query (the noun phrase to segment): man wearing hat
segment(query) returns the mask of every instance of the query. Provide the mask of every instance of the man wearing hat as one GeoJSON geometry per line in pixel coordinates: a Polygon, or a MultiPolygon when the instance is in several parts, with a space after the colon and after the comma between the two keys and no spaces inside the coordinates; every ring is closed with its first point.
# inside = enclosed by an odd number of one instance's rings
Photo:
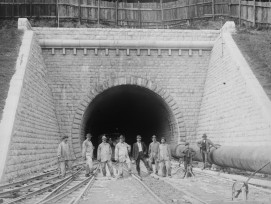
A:
{"type": "Polygon", "coordinates": [[[164,170],[165,167],[169,178],[170,176],[171,178],[171,153],[170,148],[168,144],[166,144],[166,140],[163,136],[161,139],[161,144],[159,145],[158,154],[158,160],[160,163],[160,168],[162,171],[162,176],[164,177],[166,176],[166,172],[164,170]]]}
{"type": "Polygon", "coordinates": [[[110,144],[106,141],[107,139],[105,135],[103,135],[102,138],[102,143],[98,146],[97,155],[97,160],[101,162],[103,176],[106,176],[106,165],[107,165],[111,175],[114,179],[114,174],[111,161],[112,151],[110,144]]]}
{"type": "Polygon", "coordinates": [[[131,162],[129,157],[129,153],[131,150],[131,146],[126,143],[125,142],[125,137],[122,135],[120,135],[119,139],[120,141],[116,144],[115,149],[115,160],[119,163],[118,167],[118,171],[119,175],[118,176],[119,178],[123,177],[123,168],[125,164],[126,163],[128,167],[129,172],[131,172],[131,162]]]}
{"type": "Polygon", "coordinates": [[[84,176],[89,177],[90,175],[90,174],[93,170],[93,164],[92,160],[93,156],[93,150],[95,149],[91,141],[92,136],[89,132],[86,136],[88,138],[83,142],[82,147],[82,156],[83,158],[86,162],[86,175],[84,176]]]}
{"type": "Polygon", "coordinates": [[[153,171],[152,166],[153,161],[155,164],[155,174],[158,174],[159,167],[158,158],[158,151],[160,143],[156,140],[156,136],[154,134],[152,137],[152,141],[154,142],[150,143],[149,148],[149,165],[151,170],[153,171]]]}
{"type": "Polygon", "coordinates": [[[210,149],[212,146],[216,148],[216,147],[213,142],[209,139],[207,139],[207,135],[204,133],[202,137],[202,140],[198,141],[197,144],[200,149],[200,150],[202,157],[204,165],[202,169],[205,169],[207,166],[208,154],[210,151],[210,149]]]}
{"type": "Polygon", "coordinates": [[[136,162],[136,169],[138,173],[139,177],[140,175],[140,160],[142,160],[148,171],[151,172],[151,170],[147,161],[145,157],[145,156],[147,153],[147,148],[144,142],[141,142],[141,136],[139,135],[137,135],[137,142],[133,144],[133,157],[136,162]]]}
{"type": "Polygon", "coordinates": [[[58,159],[60,166],[60,176],[64,178],[66,174],[66,168],[69,169],[71,168],[71,162],[72,158],[70,148],[68,141],[68,136],[64,136],[63,135],[62,140],[58,147],[57,153],[58,159]]]}

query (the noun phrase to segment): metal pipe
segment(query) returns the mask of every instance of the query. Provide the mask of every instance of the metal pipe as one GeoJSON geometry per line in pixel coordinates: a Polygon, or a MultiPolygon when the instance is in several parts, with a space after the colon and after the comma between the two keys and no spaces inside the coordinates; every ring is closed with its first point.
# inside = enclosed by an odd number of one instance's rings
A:
{"type": "MultiPolygon", "coordinates": [[[[256,171],[266,164],[271,160],[271,146],[222,146],[217,149],[211,148],[208,158],[208,162],[212,163],[219,166],[224,167],[236,168],[237,169],[249,171],[256,171]]],[[[177,145],[171,145],[171,152],[174,157],[179,158],[183,156],[182,152],[185,148],[184,144],[177,145]]],[[[196,151],[196,156],[195,154],[194,160],[198,161],[202,161],[202,159],[199,148],[195,145],[190,145],[190,147],[196,151]]],[[[271,165],[269,164],[259,171],[259,173],[271,174],[271,165]]]]}

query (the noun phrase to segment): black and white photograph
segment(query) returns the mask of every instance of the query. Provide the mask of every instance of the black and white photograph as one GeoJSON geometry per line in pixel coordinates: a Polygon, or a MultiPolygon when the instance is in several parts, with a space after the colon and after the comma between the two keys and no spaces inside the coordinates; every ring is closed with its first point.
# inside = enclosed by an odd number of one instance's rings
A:
{"type": "Polygon", "coordinates": [[[0,204],[195,204],[271,204],[271,0],[0,0],[0,204]]]}

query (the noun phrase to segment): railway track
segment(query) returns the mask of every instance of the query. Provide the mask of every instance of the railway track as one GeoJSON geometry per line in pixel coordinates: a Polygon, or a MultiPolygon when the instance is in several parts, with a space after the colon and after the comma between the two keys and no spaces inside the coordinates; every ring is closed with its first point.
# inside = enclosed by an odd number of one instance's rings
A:
{"type": "MultiPolygon", "coordinates": [[[[0,188],[0,203],[8,204],[19,203],[43,203],[44,201],[61,193],[63,189],[72,183],[80,183],[78,178],[82,178],[83,173],[82,170],[83,170],[82,163],[73,166],[73,171],[68,171],[65,178],[59,178],[59,174],[57,168],[49,172],[24,180],[9,184],[1,185],[0,188]]],[[[88,178],[84,180],[84,184],[90,179],[92,178],[88,178]]],[[[77,185],[80,187],[83,185],[77,185]]]]}
{"type": "MultiPolygon", "coordinates": [[[[95,181],[95,177],[99,168],[99,164],[96,164],[96,166],[91,176],[86,178],[84,172],[80,172],[76,178],[71,181],[67,181],[60,186],[53,192],[52,192],[48,195],[42,199],[34,203],[37,204],[52,204],[50,203],[59,204],[76,204],[80,202],[80,200],[88,190],[94,182],[95,181]]],[[[29,204],[34,202],[28,202],[29,204]]]]}
{"type": "MultiPolygon", "coordinates": [[[[143,187],[157,202],[158,203],[162,204],[166,204],[163,200],[154,193],[142,180],[143,179],[132,172],[130,174],[127,168],[124,168],[124,169],[127,173],[131,175],[131,177],[143,187]]],[[[114,164],[115,166],[116,169],[116,164],[114,164]]]]}

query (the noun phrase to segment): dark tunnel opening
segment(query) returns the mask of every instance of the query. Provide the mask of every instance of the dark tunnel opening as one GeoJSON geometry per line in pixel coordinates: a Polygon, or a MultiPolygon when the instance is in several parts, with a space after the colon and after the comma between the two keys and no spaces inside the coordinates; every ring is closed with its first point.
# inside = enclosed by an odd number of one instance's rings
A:
{"type": "Polygon", "coordinates": [[[92,139],[93,145],[97,148],[98,144],[101,142],[100,137],[102,134],[106,134],[106,136],[114,141],[122,133],[126,138],[126,142],[131,145],[136,141],[136,135],[140,134],[143,140],[147,146],[151,141],[151,136],[156,134],[158,140],[163,136],[170,137],[170,129],[171,115],[163,98],[154,92],[146,88],[135,85],[120,85],[108,89],[96,96],[89,105],[84,115],[84,125],[83,129],[84,133],[82,140],[84,140],[87,133],[91,133],[93,137],[92,139]]]}

